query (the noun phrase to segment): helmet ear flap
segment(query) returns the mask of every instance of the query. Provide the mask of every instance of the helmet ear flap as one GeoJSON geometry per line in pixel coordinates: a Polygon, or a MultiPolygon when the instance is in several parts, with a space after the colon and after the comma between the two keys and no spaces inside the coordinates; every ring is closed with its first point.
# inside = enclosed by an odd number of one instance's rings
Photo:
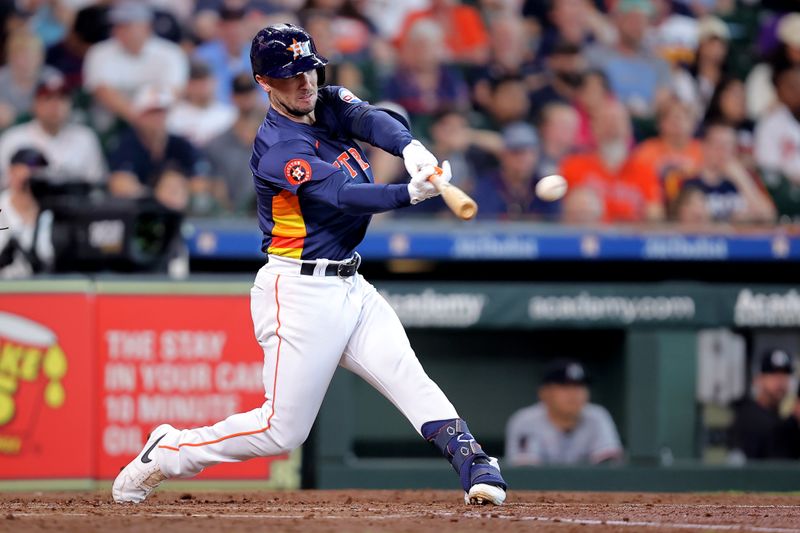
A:
{"type": "Polygon", "coordinates": [[[326,80],[326,70],[324,66],[323,66],[316,69],[317,73],[317,86],[320,87],[324,85],[326,80]]]}

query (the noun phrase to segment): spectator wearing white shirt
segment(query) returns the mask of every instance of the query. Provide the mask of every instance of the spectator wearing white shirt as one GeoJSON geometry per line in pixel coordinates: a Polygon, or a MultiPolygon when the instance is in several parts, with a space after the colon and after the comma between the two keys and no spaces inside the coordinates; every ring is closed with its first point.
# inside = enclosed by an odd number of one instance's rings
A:
{"type": "Polygon", "coordinates": [[[224,103],[215,99],[216,82],[208,66],[204,63],[195,61],[191,63],[189,78],[186,88],[184,98],[175,104],[171,109],[167,118],[167,128],[170,133],[183,136],[197,147],[203,147],[213,138],[219,135],[229,128],[236,121],[237,112],[236,107],[230,104],[224,103]]]}
{"type": "MultiPolygon", "coordinates": [[[[176,44],[152,35],[153,14],[148,6],[137,2],[124,1],[114,6],[109,15],[112,26],[112,38],[93,45],[88,51],[84,64],[84,87],[107,112],[130,123],[135,121],[136,115],[131,104],[133,96],[140,87],[155,85],[168,88],[177,94],[181,92],[186,84],[188,73],[188,60],[181,48],[176,44]]],[[[107,130],[111,125],[111,117],[95,117],[98,129],[107,130]]]]}
{"type": "Polygon", "coordinates": [[[32,109],[34,118],[30,121],[10,128],[0,136],[0,169],[2,173],[0,184],[6,184],[12,155],[23,147],[33,147],[40,151],[49,161],[49,166],[41,176],[55,183],[67,181],[84,181],[97,184],[106,178],[106,163],[96,134],[87,126],[69,122],[72,108],[69,91],[63,76],[57,74],[43,79],[36,88],[32,109]]]}
{"type": "Polygon", "coordinates": [[[22,278],[47,269],[52,263],[54,253],[51,240],[52,212],[42,212],[36,199],[31,192],[29,181],[32,176],[47,166],[47,159],[38,151],[31,148],[23,148],[12,154],[10,165],[8,187],[0,193],[0,233],[0,279],[22,278]]]}

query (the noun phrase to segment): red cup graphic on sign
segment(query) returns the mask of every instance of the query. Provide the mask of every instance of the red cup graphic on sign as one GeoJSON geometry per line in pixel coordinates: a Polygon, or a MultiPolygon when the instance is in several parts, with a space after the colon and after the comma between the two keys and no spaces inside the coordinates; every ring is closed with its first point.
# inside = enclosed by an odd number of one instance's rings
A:
{"type": "Polygon", "coordinates": [[[35,429],[38,418],[43,409],[58,409],[65,403],[66,394],[62,381],[67,371],[67,360],[54,332],[45,326],[23,317],[5,312],[0,312],[0,436],[0,453],[18,454],[25,438],[35,429]]]}

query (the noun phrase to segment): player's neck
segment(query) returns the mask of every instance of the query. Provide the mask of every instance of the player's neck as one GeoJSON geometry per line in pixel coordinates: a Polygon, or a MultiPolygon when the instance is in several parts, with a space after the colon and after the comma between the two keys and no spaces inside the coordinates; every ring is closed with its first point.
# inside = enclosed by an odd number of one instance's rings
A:
{"type": "Polygon", "coordinates": [[[294,122],[301,123],[309,125],[313,125],[315,122],[315,111],[312,111],[307,114],[298,116],[291,113],[286,110],[284,106],[276,102],[271,102],[270,104],[273,109],[279,114],[285,117],[294,122]]]}

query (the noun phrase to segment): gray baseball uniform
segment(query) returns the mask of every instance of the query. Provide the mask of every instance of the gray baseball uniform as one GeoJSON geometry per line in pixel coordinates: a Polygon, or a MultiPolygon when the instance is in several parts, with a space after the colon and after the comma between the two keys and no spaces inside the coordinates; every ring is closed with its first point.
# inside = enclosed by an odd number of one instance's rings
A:
{"type": "Polygon", "coordinates": [[[538,403],[514,412],[507,425],[505,459],[513,465],[552,464],[577,464],[582,463],[595,464],[609,458],[621,455],[622,448],[617,430],[609,413],[604,407],[594,404],[587,404],[584,409],[577,425],[572,431],[565,432],[554,426],[548,417],[546,405],[538,403]]]}

